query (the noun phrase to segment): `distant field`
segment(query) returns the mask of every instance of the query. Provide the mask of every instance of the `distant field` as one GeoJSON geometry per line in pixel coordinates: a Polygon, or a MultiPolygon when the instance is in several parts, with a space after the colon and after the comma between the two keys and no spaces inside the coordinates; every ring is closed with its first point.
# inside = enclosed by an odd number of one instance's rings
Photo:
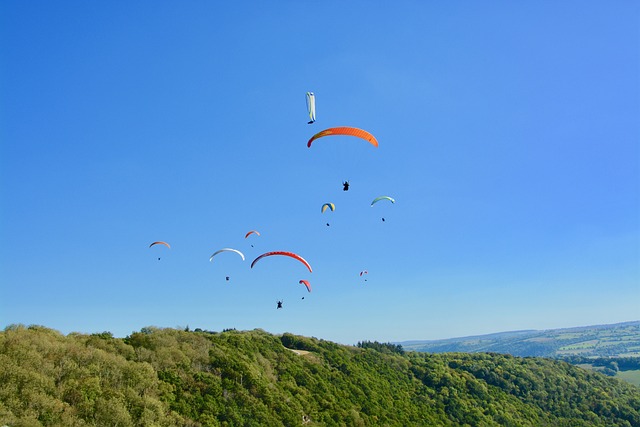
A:
{"type": "MultiPolygon", "coordinates": [[[[614,377],[621,380],[634,385],[640,387],[640,370],[627,370],[625,371],[618,371],[614,377]]],[[[602,372],[602,367],[597,367],[590,364],[581,363],[574,365],[584,369],[598,372],[602,372]]]]}
{"type": "Polygon", "coordinates": [[[583,342],[571,345],[564,346],[560,348],[561,351],[574,350],[578,350],[595,347],[600,342],[597,340],[592,340],[588,341],[583,341],[583,342]]]}
{"type": "Polygon", "coordinates": [[[635,385],[639,387],[640,387],[640,370],[631,370],[627,371],[619,371],[616,375],[615,377],[623,380],[627,382],[635,385]]]}
{"type": "Polygon", "coordinates": [[[561,333],[563,334],[558,334],[557,339],[566,340],[574,339],[582,337],[581,336],[581,334],[577,333],[561,333]]]}

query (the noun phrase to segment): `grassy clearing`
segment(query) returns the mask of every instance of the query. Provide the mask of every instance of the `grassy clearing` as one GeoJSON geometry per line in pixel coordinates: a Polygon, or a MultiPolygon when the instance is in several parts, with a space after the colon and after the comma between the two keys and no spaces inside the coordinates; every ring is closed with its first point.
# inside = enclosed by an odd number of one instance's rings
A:
{"type": "Polygon", "coordinates": [[[293,349],[288,349],[295,353],[299,355],[307,355],[311,353],[309,351],[293,349]]]}
{"type": "Polygon", "coordinates": [[[637,386],[640,387],[640,370],[629,370],[627,371],[619,371],[616,375],[615,377],[637,386]]]}
{"type": "Polygon", "coordinates": [[[579,338],[583,336],[583,334],[579,333],[561,333],[554,337],[552,339],[567,340],[579,338]]]}

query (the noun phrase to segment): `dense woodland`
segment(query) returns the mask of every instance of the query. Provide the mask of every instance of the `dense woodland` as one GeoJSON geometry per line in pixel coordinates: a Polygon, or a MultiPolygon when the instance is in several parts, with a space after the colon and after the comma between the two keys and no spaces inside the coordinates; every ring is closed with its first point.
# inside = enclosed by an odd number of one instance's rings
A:
{"type": "Polygon", "coordinates": [[[397,426],[420,425],[449,426],[640,426],[640,389],[612,378],[555,360],[483,353],[473,354],[456,353],[440,354],[405,352],[397,345],[366,342],[350,347],[318,339],[287,334],[276,336],[260,330],[215,332],[146,328],[125,338],[115,338],[109,333],[63,335],[46,327],[13,325],[0,332],[0,426],[292,426],[397,426]]]}

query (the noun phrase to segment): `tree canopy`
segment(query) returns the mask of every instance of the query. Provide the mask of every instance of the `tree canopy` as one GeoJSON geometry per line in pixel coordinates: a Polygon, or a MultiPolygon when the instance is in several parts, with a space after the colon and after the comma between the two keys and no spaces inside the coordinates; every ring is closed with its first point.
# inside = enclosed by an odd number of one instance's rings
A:
{"type": "Polygon", "coordinates": [[[392,345],[365,341],[354,347],[292,334],[274,335],[261,330],[217,332],[148,327],[125,338],[115,338],[108,332],[88,335],[75,333],[66,336],[45,327],[13,325],[0,332],[0,425],[23,426],[148,426],[204,426],[323,425],[329,426],[404,425],[632,426],[640,424],[640,389],[612,378],[559,361],[539,358],[522,358],[497,354],[435,354],[408,352],[392,345]]]}

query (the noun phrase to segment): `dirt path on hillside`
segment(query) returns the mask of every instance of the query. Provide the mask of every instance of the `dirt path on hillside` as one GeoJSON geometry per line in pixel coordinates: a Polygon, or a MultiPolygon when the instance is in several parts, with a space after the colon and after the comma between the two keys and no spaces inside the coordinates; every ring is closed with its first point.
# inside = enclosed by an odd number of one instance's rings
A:
{"type": "Polygon", "coordinates": [[[288,349],[291,351],[299,355],[306,355],[310,353],[309,351],[293,349],[288,349]]]}

